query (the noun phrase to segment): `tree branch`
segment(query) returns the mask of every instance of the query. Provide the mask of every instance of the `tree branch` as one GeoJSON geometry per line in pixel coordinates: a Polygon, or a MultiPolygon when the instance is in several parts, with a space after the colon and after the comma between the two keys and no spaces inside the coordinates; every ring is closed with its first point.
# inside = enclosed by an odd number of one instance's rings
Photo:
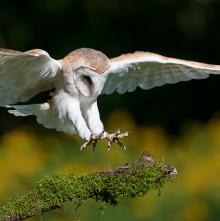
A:
{"type": "Polygon", "coordinates": [[[176,173],[176,169],[168,166],[163,162],[154,160],[153,156],[148,153],[144,152],[141,156],[138,161],[132,164],[127,164],[121,167],[114,168],[110,168],[104,171],[86,174],[77,176],[73,174],[53,175],[49,175],[45,177],[39,182],[37,184],[33,191],[23,194],[18,195],[9,200],[6,204],[0,206],[0,221],[20,221],[33,216],[59,208],[61,208],[66,201],[72,201],[77,202],[79,206],[85,201],[89,199],[95,199],[98,203],[111,204],[115,204],[122,199],[130,199],[140,197],[146,194],[148,191],[153,189],[160,190],[163,185],[174,177],[176,173]]]}

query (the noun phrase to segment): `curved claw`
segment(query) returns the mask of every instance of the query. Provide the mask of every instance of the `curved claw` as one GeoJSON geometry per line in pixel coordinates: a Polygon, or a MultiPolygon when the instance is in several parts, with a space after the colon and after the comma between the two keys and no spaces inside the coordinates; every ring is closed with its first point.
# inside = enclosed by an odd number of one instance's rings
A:
{"type": "Polygon", "coordinates": [[[99,139],[101,139],[102,133],[98,135],[91,135],[90,139],[82,145],[81,144],[80,151],[81,151],[88,146],[92,144],[93,146],[93,150],[95,150],[96,145],[99,139]]]}
{"type": "Polygon", "coordinates": [[[103,135],[102,140],[103,138],[107,138],[108,140],[108,145],[107,147],[109,151],[113,142],[114,142],[120,146],[121,148],[122,146],[125,151],[126,149],[125,145],[121,142],[120,142],[119,138],[120,139],[124,137],[128,136],[128,132],[121,133],[121,130],[120,129],[115,132],[116,133],[109,134],[106,132],[104,132],[104,137],[103,135]]]}

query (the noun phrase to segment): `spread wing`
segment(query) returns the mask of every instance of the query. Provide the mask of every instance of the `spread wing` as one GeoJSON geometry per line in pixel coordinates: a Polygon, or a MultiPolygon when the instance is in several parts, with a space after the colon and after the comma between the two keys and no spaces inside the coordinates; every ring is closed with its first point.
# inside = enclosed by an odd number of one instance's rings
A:
{"type": "Polygon", "coordinates": [[[28,100],[38,93],[53,88],[53,80],[56,75],[60,72],[61,68],[61,63],[58,61],[51,58],[47,52],[40,49],[35,49],[25,52],[23,52],[5,49],[0,49],[0,106],[5,106],[19,102],[24,102],[28,100]]]}
{"type": "Polygon", "coordinates": [[[106,77],[104,88],[103,86],[102,94],[110,94],[116,91],[119,93],[132,92],[138,87],[146,90],[154,87],[159,86],[166,84],[172,84],[176,83],[180,81],[187,81],[193,79],[202,79],[206,78],[211,74],[220,74],[220,65],[211,65],[202,63],[171,58],[165,57],[157,54],[146,52],[134,52],[136,53],[122,55],[118,57],[111,59],[111,65],[109,70],[105,73],[106,77]]]}

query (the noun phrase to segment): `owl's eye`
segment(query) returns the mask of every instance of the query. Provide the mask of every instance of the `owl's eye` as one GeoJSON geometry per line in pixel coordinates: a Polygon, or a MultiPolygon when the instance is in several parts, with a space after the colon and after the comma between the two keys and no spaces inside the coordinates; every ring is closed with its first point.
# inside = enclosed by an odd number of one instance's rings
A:
{"type": "Polygon", "coordinates": [[[88,76],[86,75],[82,75],[81,78],[82,83],[86,86],[87,86],[87,87],[90,92],[91,93],[92,93],[93,87],[93,83],[92,79],[88,76]]]}
{"type": "Polygon", "coordinates": [[[86,75],[82,75],[81,77],[83,81],[84,81],[89,85],[91,86],[92,85],[92,81],[90,77],[86,75]]]}
{"type": "Polygon", "coordinates": [[[87,96],[87,97],[92,95],[94,87],[92,78],[89,76],[85,74],[79,74],[80,75],[76,76],[76,79],[75,80],[76,86],[79,91],[82,95],[87,96]]]}

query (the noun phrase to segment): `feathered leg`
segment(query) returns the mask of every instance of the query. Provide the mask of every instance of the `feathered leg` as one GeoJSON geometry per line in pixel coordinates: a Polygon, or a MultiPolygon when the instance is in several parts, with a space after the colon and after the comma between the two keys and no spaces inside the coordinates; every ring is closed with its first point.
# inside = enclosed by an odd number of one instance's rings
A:
{"type": "Polygon", "coordinates": [[[89,129],[91,130],[92,134],[89,140],[81,146],[81,150],[92,144],[93,145],[93,149],[95,149],[96,143],[102,138],[104,129],[103,124],[100,119],[99,110],[98,111],[97,101],[93,102],[88,102],[90,101],[81,103],[81,108],[82,114],[87,124],[89,129]]]}

